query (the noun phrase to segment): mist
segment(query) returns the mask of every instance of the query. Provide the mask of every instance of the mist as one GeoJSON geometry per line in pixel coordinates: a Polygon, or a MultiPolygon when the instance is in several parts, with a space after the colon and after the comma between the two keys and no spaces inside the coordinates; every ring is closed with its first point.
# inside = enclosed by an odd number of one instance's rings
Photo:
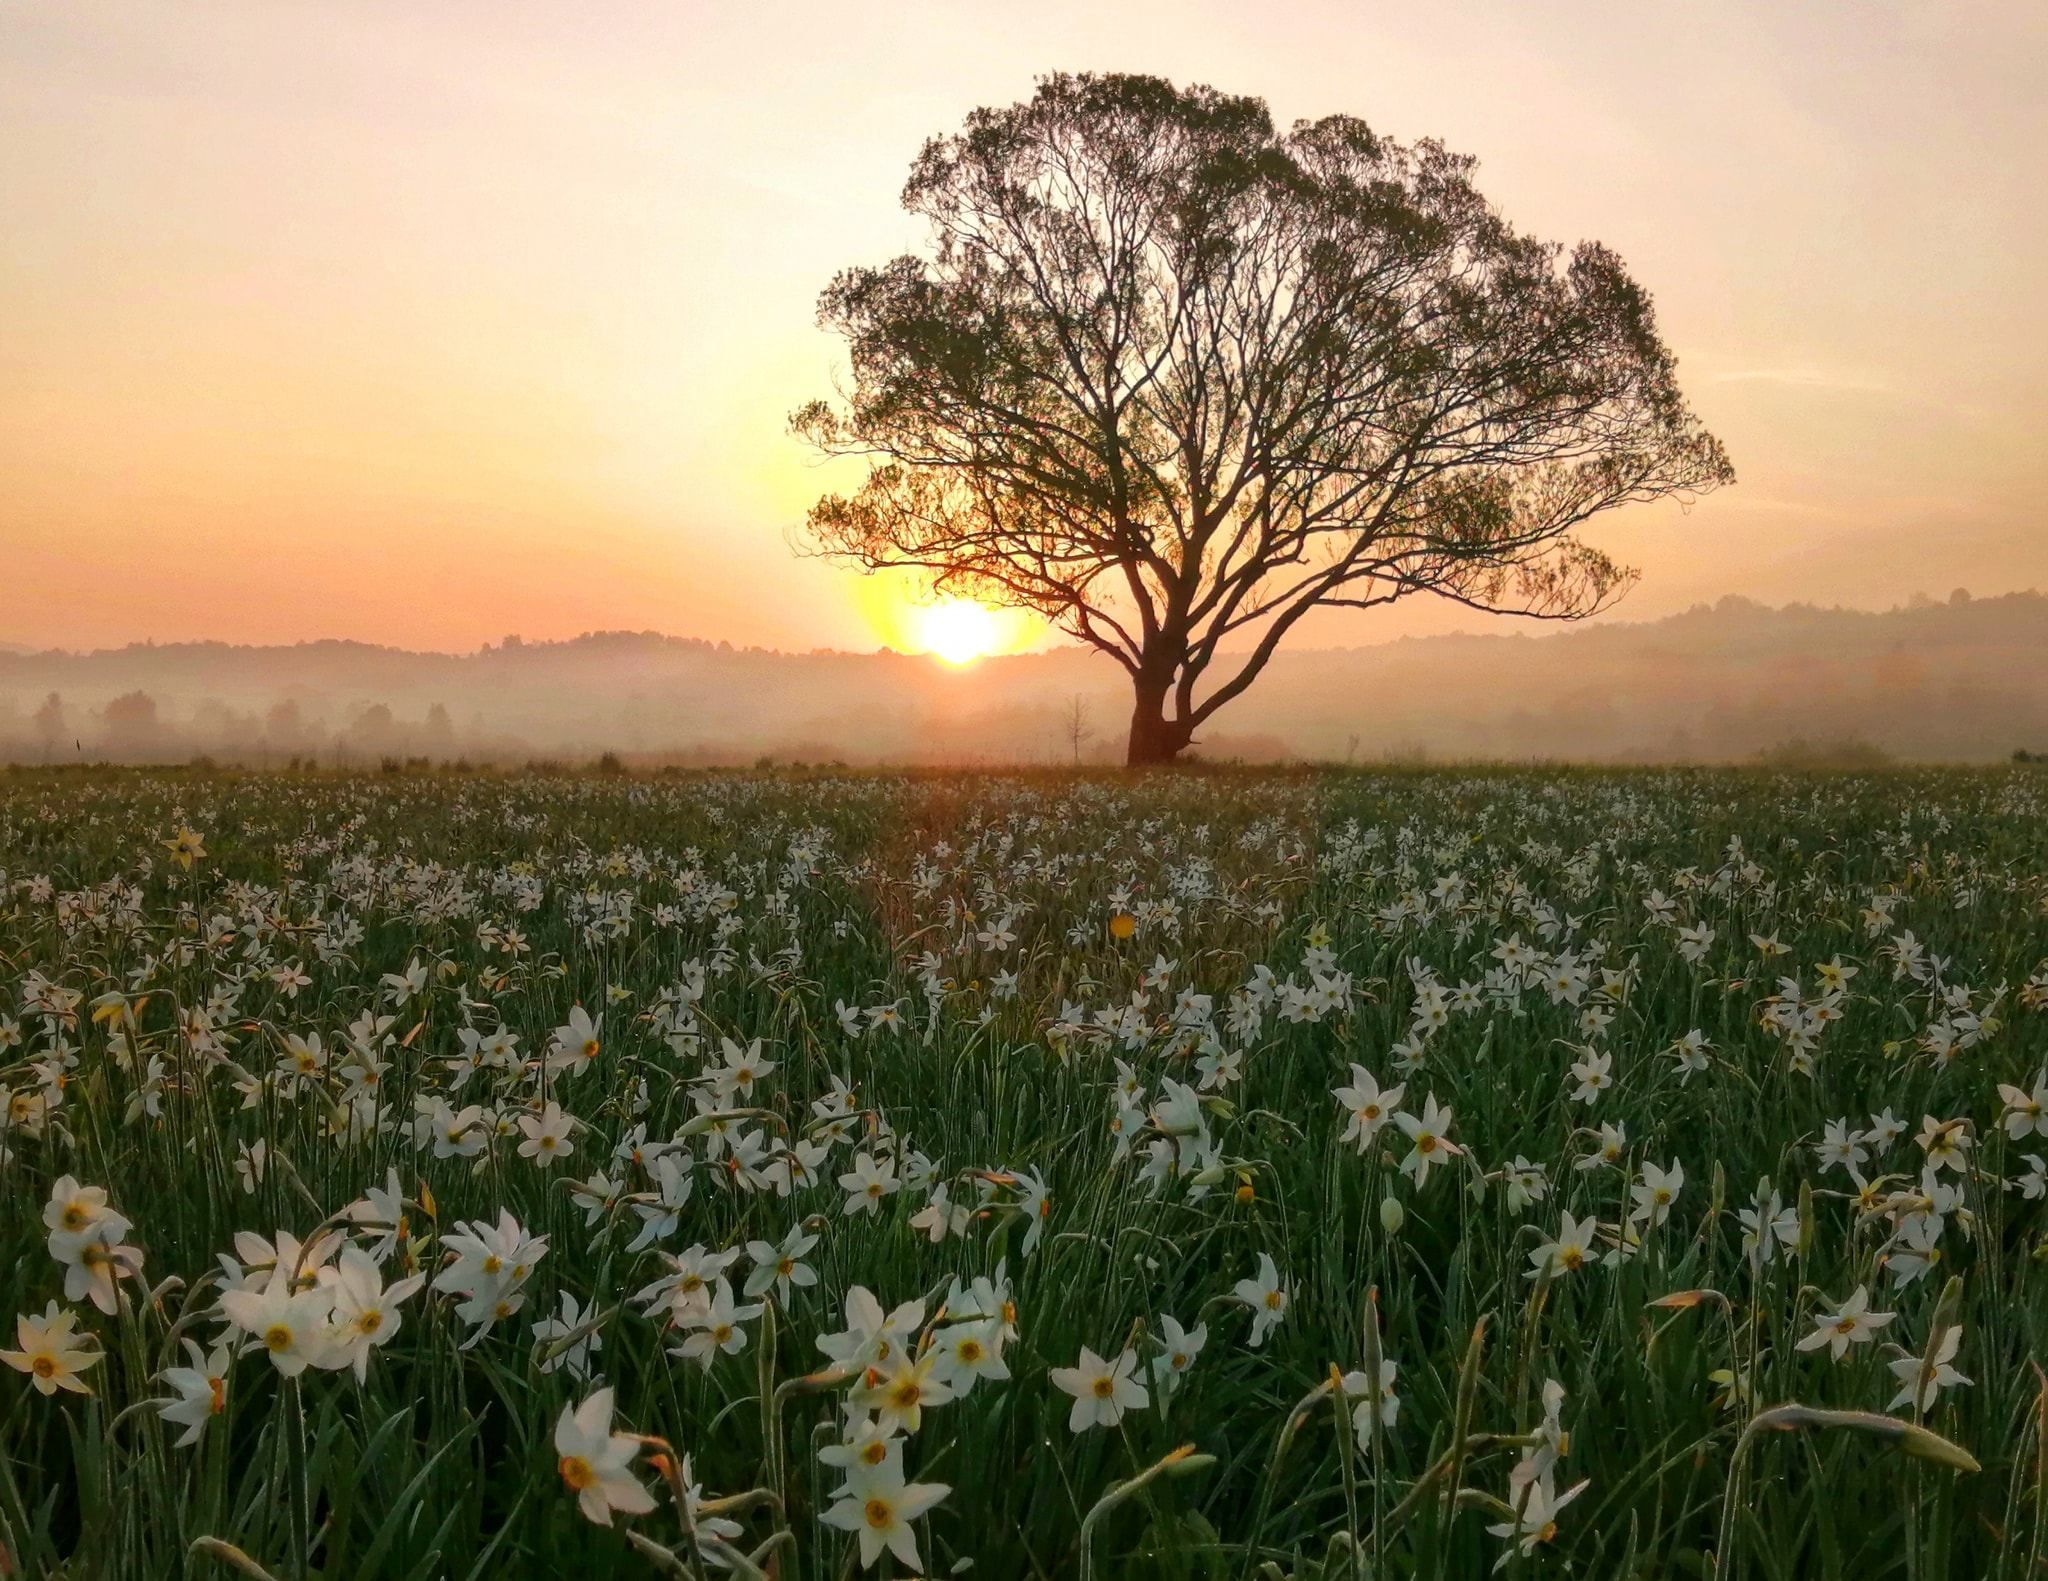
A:
{"type": "MultiPolygon", "coordinates": [[[[329,640],[291,645],[143,644],[91,653],[0,651],[0,759],[14,763],[215,761],[266,767],[586,761],[610,752],[627,764],[707,765],[815,762],[969,765],[1121,762],[1129,703],[1121,671],[1080,648],[990,659],[962,668],[888,651],[787,653],[650,633],[600,632],[557,643],[508,638],[460,656],[329,640]]],[[[1993,761],[2048,747],[2048,599],[2033,591],[1978,600],[1961,591],[1882,612],[1760,605],[1734,597],[1661,620],[1498,635],[1411,638],[1355,648],[1282,651],[1248,694],[1217,716],[1196,747],[1209,760],[1717,762],[1993,761]]]]}

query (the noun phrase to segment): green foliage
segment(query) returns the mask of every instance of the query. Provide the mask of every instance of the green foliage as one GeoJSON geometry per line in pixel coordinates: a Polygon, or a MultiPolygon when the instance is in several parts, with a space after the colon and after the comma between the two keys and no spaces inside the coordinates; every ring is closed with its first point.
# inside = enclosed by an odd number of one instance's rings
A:
{"type": "Polygon", "coordinates": [[[43,1395],[0,1368],[0,1574],[201,1577],[240,1563],[286,1579],[693,1572],[697,1561],[674,1499],[609,1531],[586,1523],[556,1472],[555,1420],[589,1393],[532,1334],[565,1292],[598,1321],[621,1428],[666,1439],[710,1496],[768,1490],[732,1516],[789,1579],[847,1575],[854,1545],[824,1520],[838,1477],[815,1457],[843,1417],[844,1386],[804,1383],[855,1284],[892,1306],[1007,1267],[1018,1330],[1003,1379],[928,1411],[904,1458],[914,1479],[952,1488],[916,1531],[929,1574],[971,1557],[974,1577],[1470,1576],[1504,1554],[1514,1468],[1542,1439],[1546,1379],[1563,1385],[1555,1491],[1589,1484],[1515,1572],[1618,1576],[1932,1577],[2035,1574],[2044,1548],[2044,1203],[2019,1187],[2048,1137],[2010,1134],[2000,1084],[2030,1089],[2048,1050],[2048,896],[2039,777],[1997,773],[1214,772],[1169,778],[854,776],[12,774],[0,786],[0,1083],[10,1104],[0,1140],[0,1323],[59,1298],[98,1342],[87,1395],[43,1395]],[[395,1171],[411,1206],[386,1273],[437,1270],[456,1222],[511,1213],[548,1243],[517,1312],[474,1341],[446,1292],[422,1291],[366,1369],[279,1377],[259,1348],[234,1364],[223,1411],[190,1449],[152,1407],[186,1336],[207,1343],[236,1232],[309,1234],[395,1171]],[[701,1120],[695,1085],[728,1037],[778,1063],[747,1102],[762,1134],[800,1137],[834,1076],[858,1093],[859,1123],[809,1193],[744,1190],[704,1150],[669,1251],[771,1241],[815,1215],[818,1279],[703,1370],[627,1298],[664,1271],[657,1249],[629,1251],[651,1176],[613,1150],[633,1125],[667,1138],[701,1120]],[[1184,989],[1211,996],[1218,1045],[1243,1051],[1242,1077],[1205,1094],[1215,1179],[1143,1177],[1157,1111],[1122,1158],[1108,1129],[1121,1059],[1157,1105],[1167,1080],[1200,1081],[1184,989]],[[62,1174],[105,1188],[147,1261],[111,1314],[65,1298],[39,1209],[62,1174]],[[1158,1356],[1162,1313],[1210,1333],[1178,1391],[1079,1435],[1049,1374],[1088,1349],[1158,1356]],[[545,1171],[498,1135],[474,1158],[436,1157],[411,1124],[422,1097],[528,1112],[540,1083],[577,1121],[573,1156],[545,1171]],[[1458,1156],[1413,1184],[1397,1127],[1358,1148],[1334,1098],[1354,1063],[1451,1108],[1458,1156]],[[1797,1344],[1859,1284],[1892,1320],[1875,1338],[1912,1354],[1959,1325],[1956,1384],[1916,1422],[1875,1342],[1835,1359],[1797,1344]],[[1922,1115],[1968,1122],[1934,1276],[1900,1282],[1898,1226],[1920,1188],[1922,1115]],[[453,1083],[463,1029],[508,1028],[536,1061],[577,1004],[603,1016],[602,1050],[583,1070],[453,1083]],[[831,1178],[891,1138],[975,1213],[963,1234],[931,1241],[912,1188],[851,1216],[831,1178]],[[394,1016],[369,1120],[350,1127],[339,1066],[311,1087],[268,1080],[293,1037],[318,1031],[338,1055],[363,1012],[394,1016]],[[1507,939],[1587,968],[1576,1003],[1533,983],[1417,1032],[1426,981],[1481,984],[1507,939]],[[1229,1032],[1231,998],[1263,964],[1284,982],[1346,974],[1341,1007],[1229,1032]],[[1907,1129],[1854,1179],[1815,1154],[1829,1121],[1892,1112],[1907,1129]],[[1670,1217],[1613,1260],[1642,1164],[1685,1167],[1670,1217]],[[1290,1305],[1261,1346],[1231,1290],[1270,1254],[1290,1305]],[[1348,1427],[1382,1358],[1397,1364],[1398,1418],[1362,1444],[1348,1427]],[[1602,1227],[1586,1265],[1528,1277],[1566,1212],[1602,1227]],[[1780,1194],[1791,1229],[1760,1265],[1742,1242],[1758,1181],[1780,1194]],[[1612,1056],[1612,1086],[1581,1104],[1568,1068],[1594,1048],[1612,1056]],[[1035,1221],[991,1175],[1043,1177],[1050,1208],[1035,1221]],[[1504,1174],[1519,1159],[1543,1170],[1549,1196],[1517,1208],[1504,1174]],[[902,1031],[843,1029],[839,1005],[900,1008],[902,1031]],[[1829,1008],[1810,1052],[1784,1030],[1786,1005],[1829,1008]],[[1084,1028],[1143,994],[1125,1042],[1084,1028]],[[596,1209],[569,1185],[603,1168],[619,1193],[596,1209]],[[1668,1050],[1696,1028],[1711,1051],[1691,1074],[1668,1050]],[[700,968],[704,992],[678,1030],[673,992],[700,968]],[[75,993],[70,1010],[37,1010],[37,981],[75,993]],[[189,870],[165,846],[189,828],[204,842],[189,870]],[[1854,970],[1832,1002],[1817,967],[1854,970]],[[1689,960],[1678,927],[1712,932],[1689,960]]]}

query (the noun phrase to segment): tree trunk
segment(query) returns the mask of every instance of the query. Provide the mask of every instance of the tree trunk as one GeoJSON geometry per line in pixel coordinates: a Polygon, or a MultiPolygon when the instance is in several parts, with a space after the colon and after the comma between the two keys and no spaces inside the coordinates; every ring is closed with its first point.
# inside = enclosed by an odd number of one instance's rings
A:
{"type": "Polygon", "coordinates": [[[1170,680],[1154,680],[1141,676],[1134,682],[1135,696],[1127,753],[1127,767],[1141,767],[1171,763],[1191,741],[1191,731],[1183,722],[1166,718],[1165,701],[1171,689],[1170,680]]]}

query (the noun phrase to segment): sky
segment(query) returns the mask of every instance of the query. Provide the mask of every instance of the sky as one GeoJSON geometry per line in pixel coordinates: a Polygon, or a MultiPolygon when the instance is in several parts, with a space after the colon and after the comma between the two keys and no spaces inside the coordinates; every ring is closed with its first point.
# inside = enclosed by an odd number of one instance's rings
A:
{"type": "MultiPolygon", "coordinates": [[[[845,5],[363,0],[0,0],[0,642],[85,648],[142,640],[350,638],[445,651],[625,627],[792,649],[918,645],[906,591],[793,553],[805,505],[847,476],[818,465],[786,431],[790,409],[832,389],[839,347],[814,324],[816,294],[838,268],[882,261],[920,241],[897,196],[919,144],[1056,70],[1139,70],[1265,97],[1280,122],[1345,111],[1402,140],[1431,135],[1480,160],[1479,185],[1517,227],[1560,241],[1604,240],[1652,292],[1688,397],[1729,449],[1741,481],[1684,509],[1671,502],[1614,513],[1590,536],[1644,574],[1616,617],[1648,619],[1726,595],[1883,608],[1915,594],[2048,587],[2048,220],[2036,198],[2048,139],[2048,10],[2037,3],[1454,3],[1072,3],[845,5]]],[[[1468,610],[1411,602],[1386,611],[1322,613],[1298,639],[1332,646],[1489,624],[1468,610]]]]}

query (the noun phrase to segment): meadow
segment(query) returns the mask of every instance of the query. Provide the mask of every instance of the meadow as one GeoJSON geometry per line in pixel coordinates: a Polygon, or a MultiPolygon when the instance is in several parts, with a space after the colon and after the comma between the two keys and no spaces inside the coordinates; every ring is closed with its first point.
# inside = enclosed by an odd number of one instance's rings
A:
{"type": "Polygon", "coordinates": [[[1050,1577],[2023,1577],[2048,1554],[2048,777],[2021,769],[1833,774],[1449,770],[1069,776],[40,773],[0,781],[0,1573],[76,1577],[901,1576],[1050,1577]]]}

